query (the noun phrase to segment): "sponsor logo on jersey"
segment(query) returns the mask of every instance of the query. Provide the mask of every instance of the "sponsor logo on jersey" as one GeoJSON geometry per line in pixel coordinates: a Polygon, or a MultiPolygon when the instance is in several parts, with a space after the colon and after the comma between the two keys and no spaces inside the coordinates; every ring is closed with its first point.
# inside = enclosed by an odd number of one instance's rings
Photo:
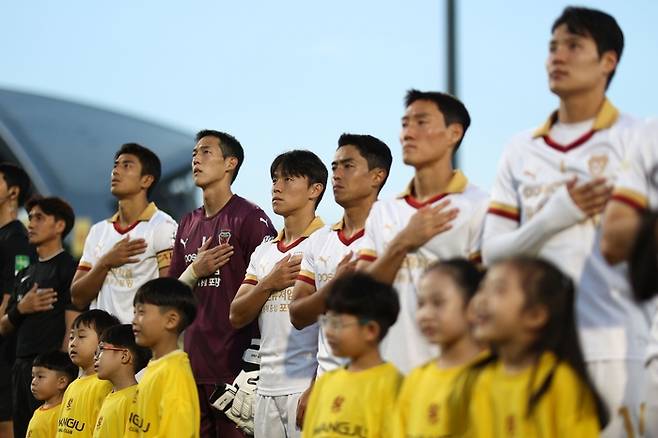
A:
{"type": "Polygon", "coordinates": [[[345,400],[343,396],[337,396],[334,400],[331,408],[332,412],[336,413],[340,412],[340,411],[345,400]]]}

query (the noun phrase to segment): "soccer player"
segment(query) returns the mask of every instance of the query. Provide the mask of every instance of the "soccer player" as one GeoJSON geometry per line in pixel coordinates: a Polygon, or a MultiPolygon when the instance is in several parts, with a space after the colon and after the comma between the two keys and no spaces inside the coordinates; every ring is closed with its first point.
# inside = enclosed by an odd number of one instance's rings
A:
{"type": "MultiPolygon", "coordinates": [[[[390,149],[381,140],[369,135],[343,134],[339,139],[332,166],[332,178],[334,197],[337,203],[344,209],[342,219],[337,223],[319,230],[310,237],[302,261],[301,270],[293,290],[293,300],[290,306],[290,319],[295,328],[302,329],[317,322],[318,317],[325,312],[326,295],[328,291],[327,284],[336,274],[338,266],[354,265],[364,232],[365,222],[369,212],[388,176],[392,160],[390,149]]],[[[325,338],[320,331],[318,349],[318,376],[336,367],[342,362],[332,355],[325,338]]]]}
{"type": "Polygon", "coordinates": [[[470,124],[470,117],[463,103],[452,96],[442,93],[410,90],[405,98],[406,110],[402,120],[401,139],[404,163],[415,168],[414,177],[405,192],[396,199],[379,201],[374,204],[366,222],[364,239],[359,252],[358,269],[365,269],[378,280],[393,284],[400,297],[400,316],[382,344],[382,356],[405,373],[438,355],[437,349],[422,336],[415,321],[419,280],[426,267],[434,261],[460,257],[479,261],[481,233],[488,197],[483,191],[468,182],[463,173],[453,169],[452,158],[470,124]]]}
{"type": "Polygon", "coordinates": [[[147,200],[160,178],[161,166],[159,158],[150,150],[138,144],[129,143],[123,145],[116,153],[111,178],[111,191],[118,201],[118,212],[109,219],[94,224],[87,237],[81,259],[71,289],[73,303],[80,309],[87,307],[101,309],[117,316],[122,323],[128,323],[132,320],[133,310],[132,304],[135,292],[140,285],[151,279],[167,275],[172,253],[173,241],[177,226],[175,220],[147,200]]]}
{"type": "Polygon", "coordinates": [[[56,438],[75,437],[91,438],[95,427],[99,411],[105,398],[112,390],[112,382],[99,379],[95,371],[95,357],[98,347],[100,335],[109,327],[119,324],[118,319],[106,312],[98,309],[94,309],[82,313],[74,320],[68,347],[69,356],[74,364],[80,368],[80,376],[68,386],[64,394],[58,420],[58,426],[56,438]]]}
{"type": "Polygon", "coordinates": [[[341,436],[377,437],[394,437],[393,424],[395,399],[403,378],[392,363],[385,362],[379,352],[379,344],[395,321],[399,310],[398,296],[390,285],[378,282],[365,274],[357,272],[340,276],[332,285],[327,300],[327,313],[319,318],[334,354],[349,359],[349,365],[325,373],[314,384],[304,421],[303,438],[338,436],[334,431],[339,431],[341,436]]]}
{"type": "MultiPolygon", "coordinates": [[[[17,272],[27,267],[35,258],[34,250],[28,245],[27,231],[23,225],[17,218],[19,209],[29,197],[30,187],[30,179],[23,169],[11,163],[0,163],[0,317],[4,316],[14,285],[14,277],[17,272]]],[[[10,338],[0,342],[0,438],[7,438],[12,436],[12,419],[11,370],[14,358],[14,340],[10,338]]]]}
{"type": "Polygon", "coordinates": [[[591,9],[567,7],[553,25],[546,65],[549,88],[559,99],[559,107],[540,128],[517,135],[505,149],[492,191],[490,209],[486,219],[483,246],[484,261],[488,263],[516,254],[537,255],[551,261],[572,277],[577,287],[577,308],[580,336],[589,370],[613,417],[604,436],[622,436],[627,426],[639,428],[640,388],[643,377],[643,362],[649,335],[649,326],[643,310],[632,302],[622,266],[610,267],[601,256],[596,237],[601,214],[612,191],[612,181],[632,139],[634,120],[618,111],[606,97],[606,90],[615,72],[623,50],[623,34],[614,18],[603,12],[591,9]]]}
{"type": "Polygon", "coordinates": [[[29,242],[36,247],[38,261],[19,272],[15,288],[9,303],[7,314],[0,321],[0,332],[3,336],[11,332],[16,333],[16,359],[12,371],[13,402],[14,406],[13,419],[15,436],[24,436],[32,414],[39,405],[30,390],[34,357],[40,354],[55,350],[65,350],[72,322],[79,313],[71,307],[70,286],[75,270],[75,261],[63,248],[62,241],[74,226],[74,214],[72,209],[65,201],[55,197],[48,198],[33,198],[26,203],[29,218],[28,231],[29,242]]]}
{"type": "Polygon", "coordinates": [[[137,345],[151,349],[153,359],[149,363],[143,376],[138,385],[136,398],[131,407],[128,424],[126,428],[126,437],[175,437],[198,438],[200,434],[200,416],[199,399],[188,355],[178,348],[178,337],[194,319],[196,314],[196,301],[189,287],[176,279],[168,278],[161,278],[147,282],[139,288],[135,297],[135,314],[133,322],[133,329],[137,345]]]}
{"type": "Polygon", "coordinates": [[[40,354],[33,361],[32,372],[31,391],[35,398],[43,403],[34,413],[29,423],[25,437],[30,438],[52,437],[56,434],[59,409],[64,392],[70,383],[75,380],[78,374],[78,369],[71,361],[67,353],[60,351],[53,351],[48,353],[40,354]]]}
{"type": "Polygon", "coordinates": [[[250,346],[252,338],[259,338],[256,322],[236,331],[229,322],[229,311],[230,305],[244,277],[250,256],[263,239],[276,234],[267,215],[257,206],[232,192],[231,187],[244,160],[244,152],[239,142],[231,135],[217,131],[205,130],[199,132],[196,137],[197,142],[192,153],[192,167],[195,184],[203,190],[203,206],[186,215],[181,221],[175,241],[170,273],[172,277],[179,278],[191,287],[199,303],[197,317],[185,333],[184,342],[198,387],[201,410],[201,436],[206,437],[242,437],[243,435],[230,420],[210,406],[209,399],[216,385],[233,382],[240,371],[243,353],[250,346]]]}
{"type": "Polygon", "coordinates": [[[261,335],[260,354],[260,369],[254,413],[254,434],[256,438],[301,436],[296,421],[298,401],[302,393],[308,388],[317,368],[316,357],[317,353],[318,325],[314,324],[298,331],[291,325],[288,308],[292,299],[293,287],[299,272],[303,254],[308,248],[308,237],[325,225],[315,212],[325,190],[328,174],[326,167],[314,153],[304,150],[294,150],[277,156],[271,164],[270,173],[272,180],[272,206],[275,213],[283,217],[284,226],[275,239],[261,243],[252,254],[245,278],[230,307],[230,321],[234,327],[241,328],[257,319],[261,335]]]}
{"type": "Polygon", "coordinates": [[[112,391],[105,399],[100,409],[93,433],[93,438],[116,437],[122,437],[127,425],[131,408],[137,392],[137,383],[135,375],[146,366],[151,356],[150,350],[136,345],[132,325],[124,324],[110,327],[104,331],[101,336],[95,358],[95,367],[99,380],[109,380],[113,386],[112,391]]]}

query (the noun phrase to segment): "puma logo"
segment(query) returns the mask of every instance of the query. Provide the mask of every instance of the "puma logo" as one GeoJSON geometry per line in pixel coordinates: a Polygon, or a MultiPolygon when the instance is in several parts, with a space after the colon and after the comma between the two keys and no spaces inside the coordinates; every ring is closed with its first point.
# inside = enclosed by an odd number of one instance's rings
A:
{"type": "Polygon", "coordinates": [[[259,217],[259,221],[261,221],[267,226],[269,225],[267,220],[261,217],[259,217]]]}
{"type": "Polygon", "coordinates": [[[319,256],[318,255],[318,260],[324,264],[325,266],[326,267],[328,263],[328,259],[327,257],[319,256]]]}
{"type": "Polygon", "coordinates": [[[25,275],[27,276],[22,277],[20,281],[20,283],[21,283],[25,282],[29,277],[30,279],[30,275],[25,275]]]}

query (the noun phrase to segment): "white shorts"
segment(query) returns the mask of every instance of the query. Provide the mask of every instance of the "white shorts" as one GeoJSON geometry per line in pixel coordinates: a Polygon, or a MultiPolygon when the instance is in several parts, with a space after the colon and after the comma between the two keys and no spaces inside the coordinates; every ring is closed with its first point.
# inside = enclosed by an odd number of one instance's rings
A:
{"type": "Polygon", "coordinates": [[[301,431],[296,425],[297,404],[302,393],[295,393],[295,394],[279,396],[265,396],[257,394],[255,401],[254,424],[254,438],[297,438],[301,437],[301,431]]]}
{"type": "Polygon", "coordinates": [[[640,361],[611,361],[592,361],[587,363],[587,368],[592,380],[608,409],[609,417],[609,422],[606,428],[601,432],[601,438],[631,438],[648,437],[652,435],[646,435],[644,413],[645,408],[644,401],[646,382],[646,375],[644,364],[640,361]]]}

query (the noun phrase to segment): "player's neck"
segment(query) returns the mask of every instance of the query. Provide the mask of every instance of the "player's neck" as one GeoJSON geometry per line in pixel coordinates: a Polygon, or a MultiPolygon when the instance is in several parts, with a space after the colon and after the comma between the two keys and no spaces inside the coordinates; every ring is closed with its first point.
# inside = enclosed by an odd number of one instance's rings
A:
{"type": "Polygon", "coordinates": [[[299,239],[304,233],[304,232],[315,218],[315,211],[312,207],[308,208],[305,207],[289,215],[284,218],[284,244],[289,244],[299,239]]]}
{"type": "Polygon", "coordinates": [[[466,335],[454,342],[446,345],[441,345],[441,354],[437,360],[437,363],[440,368],[450,368],[464,365],[470,362],[480,354],[482,350],[480,347],[470,336],[466,335]]]}
{"type": "Polygon", "coordinates": [[[605,94],[598,89],[593,90],[564,97],[561,97],[558,112],[558,121],[562,123],[576,123],[595,118],[600,110],[605,100],[605,94]]]}
{"type": "Polygon", "coordinates": [[[153,360],[157,360],[174,351],[178,349],[178,338],[170,333],[166,333],[157,343],[150,347],[152,354],[153,360]]]}
{"type": "Polygon", "coordinates": [[[113,391],[117,392],[128,387],[135,385],[137,382],[133,373],[132,367],[131,363],[125,367],[117,372],[110,380],[113,385],[113,391]]]}
{"type": "Polygon", "coordinates": [[[123,229],[135,223],[149,204],[148,200],[144,194],[140,193],[139,195],[123,198],[118,201],[119,224],[123,229]]]}
{"type": "Polygon", "coordinates": [[[217,213],[226,205],[233,195],[230,184],[227,185],[223,180],[219,180],[216,182],[203,188],[203,203],[206,217],[214,216],[217,213]]]}
{"type": "Polygon", "coordinates": [[[13,221],[17,219],[18,215],[18,208],[16,204],[12,202],[6,202],[0,205],[0,227],[2,227],[13,221]]]}
{"type": "Polygon", "coordinates": [[[61,404],[63,397],[63,392],[59,392],[45,401],[42,406],[43,409],[49,409],[61,404]]]}
{"type": "Polygon", "coordinates": [[[417,201],[422,202],[430,198],[439,194],[445,193],[453,177],[454,170],[449,155],[447,159],[443,159],[424,167],[416,168],[415,174],[413,180],[413,196],[417,201]]]}
{"type": "Polygon", "coordinates": [[[522,371],[537,362],[538,355],[529,351],[529,346],[525,343],[517,343],[511,342],[504,345],[497,346],[497,351],[504,368],[507,372],[513,373],[522,371]]]}
{"type": "Polygon", "coordinates": [[[54,238],[49,241],[44,242],[36,247],[36,251],[38,256],[40,260],[46,260],[57,254],[63,250],[61,238],[54,238]]]}
{"type": "Polygon", "coordinates": [[[93,361],[92,361],[90,365],[86,367],[82,367],[82,365],[80,368],[82,372],[80,377],[86,377],[91,376],[96,374],[96,373],[93,361]]]}
{"type": "Polygon", "coordinates": [[[359,231],[364,228],[366,220],[372,206],[376,199],[376,196],[375,196],[362,200],[354,205],[345,207],[344,209],[343,222],[343,234],[346,236],[351,237],[354,233],[359,231]]]}
{"type": "Polygon", "coordinates": [[[379,352],[378,345],[369,348],[361,354],[359,356],[351,358],[350,364],[348,366],[348,371],[356,372],[366,370],[372,368],[381,364],[384,362],[379,352]]]}

